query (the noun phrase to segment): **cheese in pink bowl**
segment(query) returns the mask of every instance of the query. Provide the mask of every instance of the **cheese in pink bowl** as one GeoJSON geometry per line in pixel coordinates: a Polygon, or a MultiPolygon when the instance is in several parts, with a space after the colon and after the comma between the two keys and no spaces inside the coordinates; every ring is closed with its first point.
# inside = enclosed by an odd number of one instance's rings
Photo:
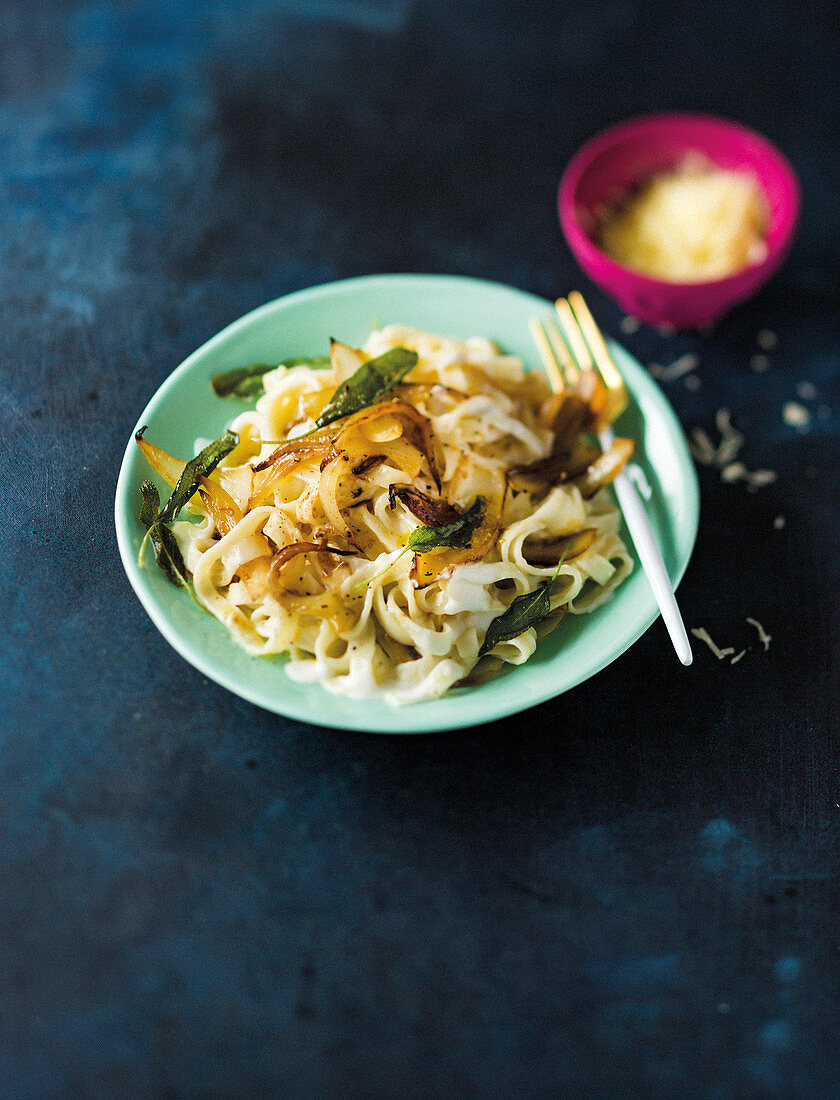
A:
{"type": "Polygon", "coordinates": [[[648,323],[685,328],[708,326],[759,289],[779,267],[792,242],[800,209],[800,189],[795,172],[783,155],[760,135],[736,123],[706,115],[670,114],[644,117],[616,125],[592,139],[573,157],[561,181],[558,200],[561,225],[570,247],[587,275],[629,313],[648,323]]]}

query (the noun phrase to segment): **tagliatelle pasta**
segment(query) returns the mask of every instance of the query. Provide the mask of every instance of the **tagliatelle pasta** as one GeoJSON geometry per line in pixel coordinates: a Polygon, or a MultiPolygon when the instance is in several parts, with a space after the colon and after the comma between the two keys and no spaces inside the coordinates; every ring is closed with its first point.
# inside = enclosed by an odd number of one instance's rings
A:
{"type": "Polygon", "coordinates": [[[288,676],[355,698],[379,697],[397,705],[435,698],[484,667],[523,663],[534,653],[539,637],[565,612],[586,613],[605,601],[632,569],[632,560],[618,533],[620,514],[603,486],[620,469],[633,447],[618,448],[616,462],[605,461],[587,439],[587,405],[577,397],[551,394],[544,379],[482,337],[462,341],[394,325],[372,333],[361,350],[334,343],[330,367],[284,366],[263,375],[264,395],[230,425],[239,440],[206,478],[188,506],[194,518],[172,524],[197,599],[254,656],[286,655],[288,676]],[[417,353],[416,365],[374,403],[323,424],[337,390],[365,363],[397,347],[417,353]],[[490,626],[504,614],[512,621],[521,606],[523,630],[513,634],[490,626]]]}

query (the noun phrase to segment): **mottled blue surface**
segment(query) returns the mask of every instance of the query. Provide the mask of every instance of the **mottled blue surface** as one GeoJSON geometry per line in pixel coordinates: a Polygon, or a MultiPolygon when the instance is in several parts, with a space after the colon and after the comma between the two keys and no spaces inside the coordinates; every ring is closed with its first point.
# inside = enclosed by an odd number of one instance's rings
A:
{"type": "Polygon", "coordinates": [[[840,1097],[840,729],[838,725],[838,436],[840,357],[840,44],[835,4],[601,1],[577,4],[418,0],[3,2],[0,18],[0,441],[3,461],[0,839],[0,1096],[14,1100],[89,1097],[699,1097],[711,1099],[840,1097]],[[619,311],[581,278],[555,224],[555,182],[574,149],[601,126],[640,111],[680,107],[710,109],[756,126],[783,147],[800,173],[806,198],[800,235],[787,266],[768,288],[710,333],[669,337],[645,328],[623,340],[647,364],[697,353],[699,389],[664,383],[684,426],[714,432],[714,411],[726,405],[745,434],[744,464],[778,471],[778,482],[753,494],[703,468],[701,537],[679,595],[688,623],[747,654],[733,666],[698,645],[694,668],[679,670],[661,623],[600,676],[528,714],[466,733],[399,740],[328,731],[264,714],[207,681],[167,648],[136,601],[119,566],[110,514],[119,460],[140,409],[181,358],[244,311],[295,288],[372,271],[450,272],[495,279],[549,296],[582,285],[604,325],[618,335],[619,311]],[[779,334],[764,373],[750,367],[762,328],[779,334]],[[782,407],[793,399],[813,414],[804,431],[783,422],[782,407]],[[765,653],[747,615],[773,635],[765,653]]]}

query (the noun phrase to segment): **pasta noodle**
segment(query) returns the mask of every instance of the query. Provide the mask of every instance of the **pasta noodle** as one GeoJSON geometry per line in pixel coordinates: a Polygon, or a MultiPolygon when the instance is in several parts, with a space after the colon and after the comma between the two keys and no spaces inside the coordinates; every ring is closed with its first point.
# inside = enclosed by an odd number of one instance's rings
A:
{"type": "Polygon", "coordinates": [[[360,351],[334,344],[331,367],[283,366],[264,375],[265,394],[230,426],[240,441],[208,478],[218,496],[212,508],[196,494],[188,509],[197,515],[172,525],[199,600],[253,656],[288,655],[287,675],[301,682],[319,682],[330,692],[403,704],[438,697],[484,664],[521,664],[533,654],[543,622],[495,644],[486,657],[479,652],[491,623],[506,612],[513,600],[550,581],[551,614],[589,612],[605,601],[632,569],[632,560],[618,533],[620,515],[608,494],[586,482],[586,472],[595,457],[578,420],[557,472],[561,397],[552,396],[544,379],[481,337],[463,341],[394,325],[372,333],[360,351]],[[404,379],[376,403],[319,429],[314,424],[340,385],[365,361],[398,347],[415,350],[419,359],[404,379]],[[464,520],[472,508],[480,519],[465,545],[443,545],[409,554],[405,542],[419,527],[464,520]]]}

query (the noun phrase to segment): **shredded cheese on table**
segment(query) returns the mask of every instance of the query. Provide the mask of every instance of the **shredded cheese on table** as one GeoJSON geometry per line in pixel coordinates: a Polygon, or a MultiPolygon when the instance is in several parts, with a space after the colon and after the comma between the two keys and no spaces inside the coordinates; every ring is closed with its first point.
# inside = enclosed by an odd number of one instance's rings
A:
{"type": "Polygon", "coordinates": [[[676,360],[669,365],[664,367],[656,363],[651,363],[648,368],[653,377],[665,381],[675,380],[693,371],[699,363],[699,357],[692,353],[687,353],[676,360]]]}
{"type": "MultiPolygon", "coordinates": [[[[691,634],[706,645],[718,660],[730,659],[730,664],[734,665],[740,661],[748,651],[749,646],[736,653],[733,646],[720,647],[713,640],[705,628],[691,628],[691,634]]],[[[745,621],[751,625],[758,631],[759,639],[765,652],[769,649],[771,637],[757,620],[747,617],[745,621]]]]}
{"type": "Polygon", "coordinates": [[[776,481],[778,476],[775,471],[765,469],[749,470],[741,461],[735,461],[744,443],[744,436],[731,424],[731,414],[729,408],[722,408],[717,411],[715,419],[721,438],[717,445],[713,444],[708,434],[701,428],[693,428],[689,442],[690,453],[700,465],[719,468],[721,480],[725,483],[741,481],[746,484],[748,491],[753,492],[776,481]]]}
{"type": "Polygon", "coordinates": [[[706,644],[715,656],[720,660],[735,653],[734,647],[721,648],[717,646],[708,633],[705,628],[691,628],[692,635],[706,644]]]}
{"type": "Polygon", "coordinates": [[[759,636],[759,640],[762,644],[765,652],[769,649],[769,645],[772,638],[766,631],[760,622],[752,618],[747,617],[746,622],[755,627],[759,636]]]}

